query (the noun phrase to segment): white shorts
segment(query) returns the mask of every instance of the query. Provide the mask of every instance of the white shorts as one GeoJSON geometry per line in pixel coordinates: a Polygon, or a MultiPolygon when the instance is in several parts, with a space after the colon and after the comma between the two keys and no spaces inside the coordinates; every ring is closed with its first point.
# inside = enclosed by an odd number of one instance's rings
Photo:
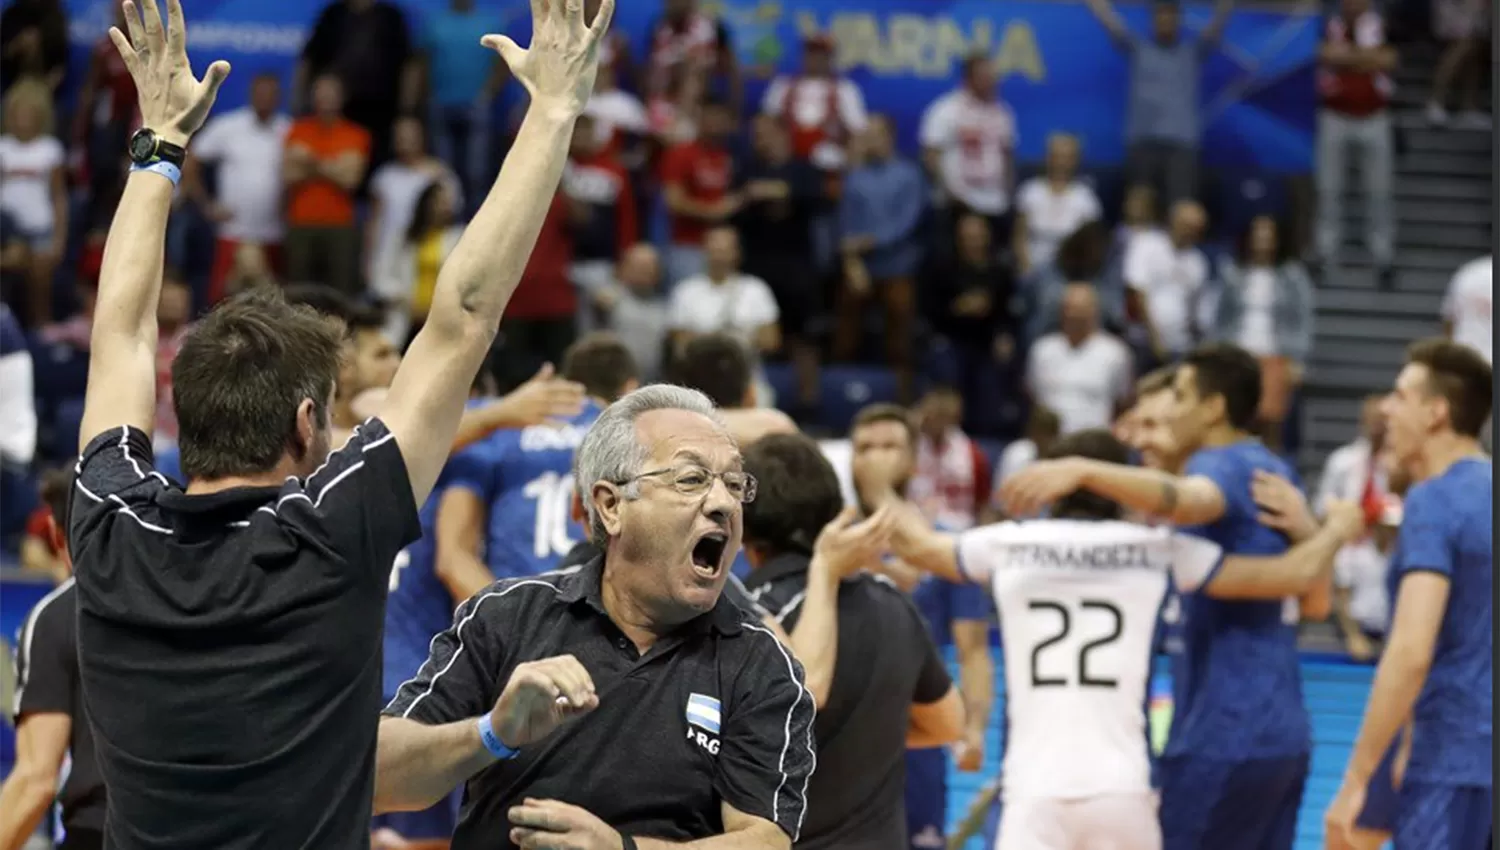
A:
{"type": "Polygon", "coordinates": [[[1104,795],[1074,800],[1035,798],[1006,799],[1002,805],[1000,828],[995,850],[1162,850],[1162,840],[1158,817],[1158,799],[1154,792],[1104,795]]]}

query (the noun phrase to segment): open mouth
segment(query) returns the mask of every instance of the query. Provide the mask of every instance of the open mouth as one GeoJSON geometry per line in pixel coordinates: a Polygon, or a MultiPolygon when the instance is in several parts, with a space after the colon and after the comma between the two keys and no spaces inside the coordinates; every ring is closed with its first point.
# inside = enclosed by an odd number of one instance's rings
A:
{"type": "Polygon", "coordinates": [[[719,531],[711,531],[700,538],[691,551],[691,560],[696,571],[701,575],[712,577],[716,575],[721,567],[722,559],[727,543],[727,535],[719,531]]]}

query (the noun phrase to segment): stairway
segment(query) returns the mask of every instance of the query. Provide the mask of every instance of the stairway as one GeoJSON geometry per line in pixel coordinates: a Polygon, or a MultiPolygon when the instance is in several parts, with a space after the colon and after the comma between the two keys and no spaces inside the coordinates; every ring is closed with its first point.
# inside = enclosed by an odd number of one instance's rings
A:
{"type": "Polygon", "coordinates": [[[1305,480],[1313,484],[1328,454],[1357,435],[1361,398],[1388,390],[1404,359],[1404,349],[1410,341],[1441,332],[1440,306],[1452,274],[1469,260],[1491,253],[1493,221],[1493,131],[1430,127],[1422,114],[1440,48],[1429,44],[1403,45],[1392,109],[1398,134],[1396,162],[1396,279],[1392,290],[1380,290],[1362,242],[1363,204],[1356,157],[1346,184],[1345,217],[1340,268],[1328,268],[1318,288],[1315,339],[1304,390],[1303,439],[1299,465],[1305,480]]]}

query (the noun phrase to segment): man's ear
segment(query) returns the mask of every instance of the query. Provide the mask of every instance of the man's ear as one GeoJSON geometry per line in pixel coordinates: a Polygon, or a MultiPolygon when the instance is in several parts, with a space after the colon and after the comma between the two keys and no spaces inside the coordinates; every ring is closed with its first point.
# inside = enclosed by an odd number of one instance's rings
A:
{"type": "Polygon", "coordinates": [[[299,462],[307,456],[315,442],[317,432],[320,427],[319,412],[315,403],[310,399],[304,398],[298,405],[295,421],[295,433],[293,439],[293,445],[289,447],[294,460],[299,462]]]}
{"type": "Polygon", "coordinates": [[[625,499],[618,485],[605,481],[599,481],[594,484],[590,494],[595,513],[606,534],[611,537],[617,535],[622,524],[621,513],[625,499]]]}

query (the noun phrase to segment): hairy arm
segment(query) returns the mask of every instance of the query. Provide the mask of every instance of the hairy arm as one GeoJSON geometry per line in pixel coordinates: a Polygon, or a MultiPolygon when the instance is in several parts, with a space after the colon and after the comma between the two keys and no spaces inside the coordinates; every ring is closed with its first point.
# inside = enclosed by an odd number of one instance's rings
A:
{"type": "Polygon", "coordinates": [[[1278,556],[1228,556],[1203,590],[1213,598],[1231,600],[1272,600],[1319,591],[1321,585],[1330,578],[1335,555],[1348,539],[1341,530],[1325,524],[1317,533],[1278,556]]]}
{"type": "Polygon", "coordinates": [[[469,599],[494,581],[494,577],[479,556],[487,517],[487,508],[482,496],[465,487],[451,487],[442,492],[437,513],[435,534],[436,540],[435,572],[454,600],[461,601],[469,599]]]}
{"type": "Polygon", "coordinates": [[[61,768],[68,748],[73,721],[67,713],[31,713],[22,717],[16,729],[16,763],[0,788],[0,850],[20,850],[33,835],[56,795],[61,768]]]}
{"type": "Polygon", "coordinates": [[[439,273],[428,318],[399,367],[381,416],[402,450],[418,503],[426,499],[450,450],[471,383],[497,333],[499,319],[519,281],[559,183],[576,116],[574,110],[535,100],[527,113],[494,186],[439,273]]]}
{"type": "MultiPolygon", "coordinates": [[[[152,172],[130,173],[106,241],[92,331],[85,407],[79,435],[79,452],[103,431],[126,424],[151,435],[156,403],[156,353],[158,334],[156,313],[161,287],[166,228],[174,187],[168,179],[152,172]]],[[[170,141],[183,144],[187,140],[180,136],[170,141]]]]}
{"type": "Polygon", "coordinates": [[[427,725],[401,717],[383,717],[379,723],[375,796],[375,812],[420,811],[433,805],[470,777],[496,760],[485,748],[475,722],[470,719],[439,725],[427,725]]]}

